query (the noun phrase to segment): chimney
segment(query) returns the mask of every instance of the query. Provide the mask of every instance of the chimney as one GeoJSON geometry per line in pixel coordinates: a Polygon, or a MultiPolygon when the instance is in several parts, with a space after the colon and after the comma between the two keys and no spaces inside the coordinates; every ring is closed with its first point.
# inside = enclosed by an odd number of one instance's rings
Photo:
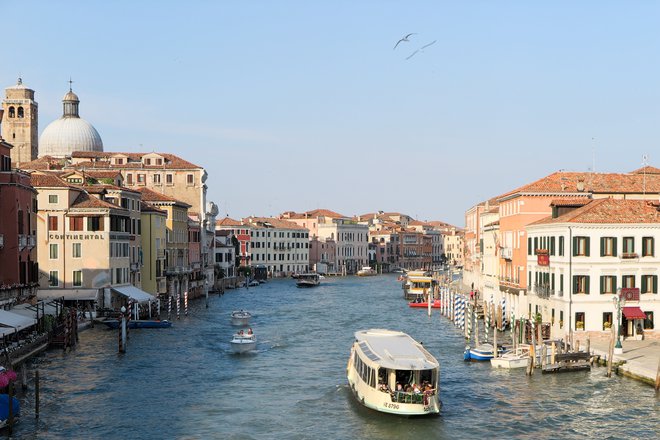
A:
{"type": "Polygon", "coordinates": [[[578,179],[576,187],[577,187],[577,191],[582,192],[584,191],[584,179],[580,178],[581,179],[578,179]]]}

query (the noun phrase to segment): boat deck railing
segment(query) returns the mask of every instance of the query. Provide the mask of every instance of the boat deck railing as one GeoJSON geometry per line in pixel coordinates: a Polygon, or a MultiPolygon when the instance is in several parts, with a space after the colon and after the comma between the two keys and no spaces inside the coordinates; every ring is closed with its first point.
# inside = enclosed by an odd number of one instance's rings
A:
{"type": "Polygon", "coordinates": [[[413,392],[395,391],[391,393],[392,402],[398,403],[419,404],[427,404],[429,397],[435,394],[435,390],[426,391],[417,393],[413,392]]]}

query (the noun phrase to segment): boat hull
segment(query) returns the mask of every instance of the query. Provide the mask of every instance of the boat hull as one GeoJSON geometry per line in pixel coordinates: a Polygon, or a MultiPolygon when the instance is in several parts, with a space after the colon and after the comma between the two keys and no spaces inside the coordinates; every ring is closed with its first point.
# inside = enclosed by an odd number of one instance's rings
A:
{"type": "MultiPolygon", "coordinates": [[[[172,326],[172,323],[166,320],[161,321],[143,320],[129,320],[128,323],[128,328],[132,329],[155,328],[168,328],[172,326]]],[[[118,329],[120,326],[120,322],[117,320],[106,320],[102,323],[112,329],[118,329]]]]}
{"type": "Polygon", "coordinates": [[[506,358],[502,357],[494,358],[494,357],[490,359],[491,365],[495,368],[512,369],[519,368],[523,368],[527,367],[528,363],[528,357],[522,358],[506,358]]]}
{"type": "MultiPolygon", "coordinates": [[[[413,308],[428,308],[428,303],[426,302],[421,302],[417,303],[411,302],[408,305],[413,308]]],[[[431,308],[440,308],[441,306],[440,300],[434,300],[431,304],[431,308]]]]}

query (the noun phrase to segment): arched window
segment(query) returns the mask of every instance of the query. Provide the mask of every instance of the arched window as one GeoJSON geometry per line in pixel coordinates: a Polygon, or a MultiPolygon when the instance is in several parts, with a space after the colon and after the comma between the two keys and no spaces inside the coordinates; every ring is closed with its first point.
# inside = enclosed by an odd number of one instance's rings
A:
{"type": "Polygon", "coordinates": [[[24,111],[23,107],[18,107],[17,116],[19,118],[23,118],[24,116],[24,111]]]}
{"type": "Polygon", "coordinates": [[[10,108],[9,106],[9,118],[14,118],[15,116],[15,109],[12,105],[10,108]]]}

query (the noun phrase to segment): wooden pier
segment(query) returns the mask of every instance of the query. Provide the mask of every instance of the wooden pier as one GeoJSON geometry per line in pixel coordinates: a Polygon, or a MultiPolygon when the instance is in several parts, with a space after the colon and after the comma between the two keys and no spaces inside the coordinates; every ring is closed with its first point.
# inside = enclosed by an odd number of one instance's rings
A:
{"type": "Polygon", "coordinates": [[[555,362],[553,363],[542,365],[542,373],[549,373],[564,372],[585,370],[589,370],[591,367],[591,354],[587,352],[571,352],[567,353],[559,353],[554,355],[555,362]]]}

